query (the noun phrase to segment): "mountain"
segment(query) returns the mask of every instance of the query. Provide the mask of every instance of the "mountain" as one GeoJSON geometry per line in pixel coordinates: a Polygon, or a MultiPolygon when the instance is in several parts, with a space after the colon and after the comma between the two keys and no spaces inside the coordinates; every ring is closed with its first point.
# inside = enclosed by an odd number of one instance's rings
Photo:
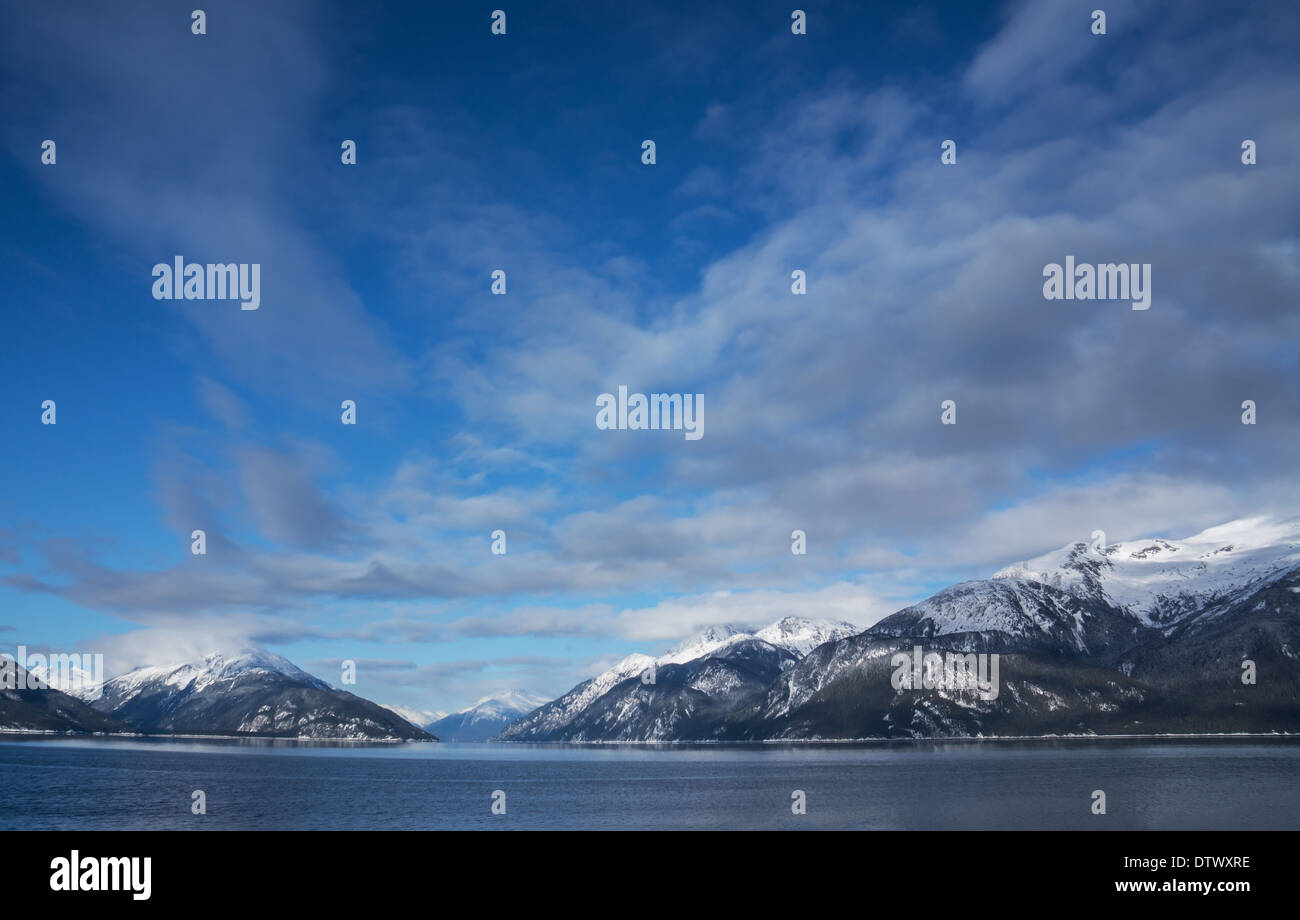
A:
{"type": "Polygon", "coordinates": [[[256,649],[231,656],[208,654],[202,662],[140,668],[104,683],[102,697],[89,701],[92,707],[147,732],[168,732],[198,734],[246,734],[285,737],[363,740],[437,740],[385,707],[334,688],[278,655],[256,649]]]}
{"type": "Polygon", "coordinates": [[[117,719],[93,709],[83,701],[49,686],[39,671],[29,672],[12,659],[0,659],[0,732],[129,733],[135,731],[131,726],[117,719]]]}
{"type": "Polygon", "coordinates": [[[43,685],[63,692],[83,700],[98,695],[102,688],[102,680],[91,672],[74,665],[61,666],[52,668],[47,664],[41,664],[28,669],[29,681],[35,679],[43,685]]]}
{"type": "Polygon", "coordinates": [[[1082,542],[1003,568],[987,579],[954,584],[863,631],[789,618],[753,634],[721,626],[693,638],[656,660],[637,654],[506,727],[502,741],[659,741],[823,739],[1191,733],[1300,732],[1300,523],[1255,518],[1226,523],[1184,539],[1151,538],[1095,547],[1082,542]],[[969,666],[985,684],[963,687],[946,676],[969,666]],[[940,668],[927,673],[924,655],[938,655],[940,668]]]}
{"type": "Polygon", "coordinates": [[[1114,654],[1130,645],[1136,621],[1106,603],[1076,596],[1064,590],[1035,581],[1006,577],[983,581],[964,582],[947,588],[923,601],[887,617],[867,631],[874,637],[931,640],[941,637],[961,636],[960,647],[970,650],[991,652],[1034,651],[1067,656],[1085,654],[1103,655],[1110,649],[1114,654]]]}
{"type": "Polygon", "coordinates": [[[483,698],[470,707],[427,724],[425,728],[445,741],[485,741],[493,739],[511,722],[547,703],[548,698],[517,690],[512,690],[500,696],[483,698]]]}
{"type": "Polygon", "coordinates": [[[413,725],[427,729],[427,726],[447,716],[447,711],[419,709],[394,705],[387,705],[386,707],[413,725]]]}
{"type": "Polygon", "coordinates": [[[728,719],[732,713],[758,701],[776,678],[797,660],[792,652],[750,636],[739,637],[698,658],[680,663],[656,663],[653,681],[646,672],[623,679],[571,716],[563,725],[536,730],[529,727],[527,718],[515,723],[502,733],[502,740],[627,741],[681,741],[726,740],[728,719]]]}
{"type": "Polygon", "coordinates": [[[797,657],[802,657],[814,648],[828,642],[856,633],[858,628],[849,622],[791,616],[787,616],[756,632],[754,637],[777,647],[787,650],[797,657]]]}
{"type": "Polygon", "coordinates": [[[1079,542],[1029,561],[1016,564],[995,573],[993,579],[1030,581],[1062,589],[1074,596],[1100,602],[1148,626],[1170,626],[1192,615],[1212,615],[1253,586],[1273,581],[1300,564],[1300,523],[1247,519],[1215,527],[1184,540],[1148,539],[1110,545],[1098,552],[1079,542]]]}
{"type": "Polygon", "coordinates": [[[811,648],[856,632],[852,624],[788,616],[753,634],[731,626],[713,626],[655,658],[636,654],[505,727],[499,738],[506,741],[650,741],[719,739],[725,735],[730,714],[755,703],[775,679],[811,648]]]}
{"type": "Polygon", "coordinates": [[[861,634],[819,647],[773,684],[762,707],[733,714],[736,736],[750,738],[928,737],[962,735],[1122,734],[1300,731],[1300,529],[1298,525],[1255,519],[1232,522],[1183,540],[1148,539],[1093,548],[1081,542],[998,571],[991,579],[952,586],[883,620],[861,634]],[[995,699],[953,689],[895,690],[893,656],[920,645],[927,652],[999,654],[1000,690],[995,699]],[[1243,684],[1244,661],[1253,662],[1257,682],[1243,684]]]}
{"type": "Polygon", "coordinates": [[[507,726],[499,736],[499,740],[537,741],[542,740],[563,740],[560,736],[568,725],[578,717],[585,709],[615,686],[633,676],[639,675],[656,661],[647,655],[634,654],[623,659],[610,669],[579,684],[565,694],[507,726]]]}

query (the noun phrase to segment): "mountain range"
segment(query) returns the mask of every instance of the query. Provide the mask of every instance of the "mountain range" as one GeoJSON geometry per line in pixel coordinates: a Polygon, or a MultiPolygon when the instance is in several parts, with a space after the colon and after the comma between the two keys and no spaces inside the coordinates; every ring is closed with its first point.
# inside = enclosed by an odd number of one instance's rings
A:
{"type": "Polygon", "coordinates": [[[503,741],[640,741],[703,740],[719,738],[732,713],[758,703],[775,680],[812,649],[857,632],[853,624],[788,616],[752,634],[731,626],[713,626],[656,658],[639,654],[630,655],[609,669],[509,725],[498,738],[503,741]]]}
{"type": "Polygon", "coordinates": [[[657,660],[633,655],[506,728],[500,738],[509,741],[725,741],[1105,734],[1300,732],[1300,524],[1251,519],[1215,527],[1184,540],[1149,539],[1107,545],[1078,543],[998,571],[989,579],[956,584],[861,631],[836,629],[821,642],[817,622],[788,619],[752,636],[712,631],[657,660]],[[919,646],[926,655],[998,655],[998,693],[940,686],[911,688],[911,677],[900,678],[900,662],[910,661],[919,646]],[[808,642],[782,644],[776,632],[808,630],[808,642]],[[652,681],[645,677],[652,660],[657,668],[652,681]]]}
{"type": "Polygon", "coordinates": [[[519,691],[485,699],[453,715],[384,707],[330,686],[277,655],[253,649],[234,656],[210,654],[201,662],[138,669],[105,682],[100,696],[82,689],[0,689],[0,730],[222,734],[378,740],[468,740],[602,742],[739,741],[1300,731],[1300,523],[1250,519],[1215,527],[1183,540],[1155,538],[1111,544],[1079,542],[997,571],[990,578],[953,585],[862,630],[848,623],[789,616],[757,631],[716,625],[657,657],[635,654],[550,701],[519,691]],[[984,666],[993,693],[921,678],[924,655],[984,666]]]}

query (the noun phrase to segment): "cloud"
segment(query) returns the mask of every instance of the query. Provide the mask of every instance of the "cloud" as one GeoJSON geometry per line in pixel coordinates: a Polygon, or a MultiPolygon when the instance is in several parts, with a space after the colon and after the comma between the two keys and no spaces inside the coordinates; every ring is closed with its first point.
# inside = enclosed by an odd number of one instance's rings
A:
{"type": "MultiPolygon", "coordinates": [[[[1107,9],[1107,36],[1092,34],[1093,20],[1091,14],[1096,7],[1090,0],[1044,0],[1014,3],[1014,11],[1004,26],[976,55],[965,75],[966,86],[980,101],[1004,104],[1022,95],[1057,84],[1085,59],[1103,56],[1116,39],[1125,27],[1131,27],[1137,18],[1134,14],[1125,15],[1117,9],[1107,9]]],[[[1141,11],[1147,4],[1131,4],[1134,13],[1141,11]]]]}
{"type": "MultiPolygon", "coordinates": [[[[219,304],[147,304],[167,311],[221,361],[197,380],[201,408],[221,429],[196,435],[172,426],[153,470],[159,504],[176,532],[208,522],[210,556],[135,568],[107,562],[95,537],[42,543],[42,568],[10,574],[5,583],[169,630],[186,618],[288,643],[319,635],[333,641],[434,643],[522,636],[610,638],[651,644],[712,623],[762,624],[790,612],[848,619],[864,626],[955,575],[978,575],[1104,529],[1110,538],[1184,534],[1227,519],[1299,508],[1300,391],[1291,344],[1300,338],[1300,125],[1280,101],[1294,95],[1298,26],[1283,10],[1198,3],[1109,9],[1108,36],[1089,33],[1091,4],[1018,3],[994,36],[940,73],[901,72],[881,78],[820,71],[815,77],[755,54],[748,89],[710,86],[684,100],[681,139],[700,150],[629,218],[603,193],[607,163],[563,165],[526,151],[485,159],[493,138],[468,112],[380,105],[369,122],[374,169],[353,180],[301,154],[311,112],[329,98],[329,48],[297,7],[262,10],[269,18],[250,45],[216,71],[157,39],[170,27],[129,6],[123,26],[129,38],[95,42],[103,13],[75,12],[65,32],[39,15],[38,42],[6,38],[7,67],[41,76],[26,113],[66,94],[65,83],[95,89],[64,105],[67,150],[92,149],[94,137],[153,138],[158,113],[181,109],[183,144],[167,136],[97,149],[93,164],[58,181],[37,173],[51,196],[122,247],[125,272],[177,251],[257,255],[267,280],[263,309],[246,317],[219,304]],[[594,398],[620,386],[705,394],[706,436],[597,431],[594,398]],[[1044,301],[1042,266],[1072,256],[1153,265],[1152,309],[1120,302],[1044,301]],[[325,448],[314,423],[357,394],[385,394],[365,405],[387,429],[370,456],[325,448]],[[396,298],[388,305],[349,285],[341,266],[355,245],[379,252],[396,298]],[[341,240],[310,231],[314,214],[274,181],[288,169],[336,204],[341,240]],[[296,399],[314,409],[310,421],[262,422],[267,404],[296,399]],[[507,266],[510,295],[488,293],[488,272],[507,266]],[[1240,164],[1239,144],[1247,136],[1261,143],[1256,167],[1240,164]],[[939,165],[939,141],[958,141],[958,165],[939,165]],[[216,93],[216,108],[184,106],[187,92],[216,93]],[[1240,401],[1255,399],[1260,425],[1239,424],[1240,401]],[[792,529],[808,533],[808,556],[788,552],[792,529]],[[940,402],[957,402],[958,425],[939,424],[940,402]],[[807,271],[808,295],[790,293],[790,271],[807,271]],[[492,556],[488,534],[508,532],[509,552],[492,556]]],[[[422,677],[446,681],[491,662],[471,654],[422,677]]],[[[3,134],[12,150],[29,147],[28,129],[3,134]]],[[[937,38],[923,16],[898,26],[937,38]]],[[[666,77],[688,85],[697,61],[666,77]]],[[[692,28],[681,41],[693,49],[706,33],[692,28]]]]}
{"type": "Polygon", "coordinates": [[[346,385],[354,396],[409,386],[411,363],[397,348],[385,323],[366,307],[278,190],[284,172],[309,173],[337,160],[335,148],[323,149],[314,168],[298,142],[311,128],[310,116],[329,94],[323,37],[313,30],[323,19],[309,3],[227,5],[208,35],[193,41],[185,17],[161,16],[150,3],[126,2],[61,10],[33,7],[1,38],[10,112],[0,139],[58,204],[117,245],[123,276],[139,278],[139,307],[197,329],[207,347],[245,384],[308,402],[346,385]],[[153,301],[151,267],[178,254],[197,262],[261,263],[262,306],[246,313],[226,302],[153,301]],[[64,170],[45,170],[27,153],[34,123],[58,139],[64,170]]]}
{"type": "Polygon", "coordinates": [[[317,549],[335,546],[345,539],[349,530],[348,521],[316,486],[301,458],[265,448],[247,447],[238,451],[237,459],[242,490],[265,538],[279,545],[317,549]]]}
{"type": "Polygon", "coordinates": [[[246,407],[231,389],[207,377],[200,377],[198,381],[199,396],[204,407],[232,433],[238,433],[248,425],[246,407]]]}

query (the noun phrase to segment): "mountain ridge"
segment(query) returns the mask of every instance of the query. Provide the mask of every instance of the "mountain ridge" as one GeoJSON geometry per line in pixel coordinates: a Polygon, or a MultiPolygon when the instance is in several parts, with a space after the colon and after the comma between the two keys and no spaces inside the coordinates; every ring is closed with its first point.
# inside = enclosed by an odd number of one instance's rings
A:
{"type": "Polygon", "coordinates": [[[711,626],[656,657],[633,653],[605,671],[575,686],[567,693],[504,727],[499,740],[599,740],[591,736],[608,733],[612,722],[624,725],[625,734],[639,736],[634,740],[656,740],[654,736],[690,722],[689,733],[707,735],[718,730],[717,722],[724,714],[717,700],[728,693],[751,694],[801,655],[801,650],[856,631],[852,623],[788,615],[753,633],[728,625],[711,626]],[[762,635],[786,644],[782,646],[758,637],[762,635]],[[653,713],[656,706],[670,711],[653,713]]]}
{"type": "Polygon", "coordinates": [[[998,570],[990,578],[953,584],[859,632],[818,643],[768,672],[766,688],[729,672],[734,691],[693,696],[685,690],[706,661],[725,671],[729,636],[716,635],[696,647],[712,646],[696,661],[661,663],[653,686],[632,678],[655,659],[630,657],[503,731],[502,740],[622,741],[831,739],[1300,731],[1300,525],[1263,518],[1230,521],[1181,540],[1155,538],[1104,545],[1079,542],[998,570]],[[1001,692],[989,698],[948,686],[915,686],[896,662],[909,662],[918,649],[965,663],[967,656],[999,656],[1001,692]],[[1255,684],[1242,680],[1259,670],[1255,684]]]}
{"type": "Polygon", "coordinates": [[[87,702],[94,709],[150,733],[221,734],[349,740],[437,740],[425,730],[411,724],[390,709],[334,687],[297,667],[281,656],[259,649],[248,649],[232,656],[213,652],[204,656],[203,662],[138,668],[104,682],[101,697],[87,702]]]}

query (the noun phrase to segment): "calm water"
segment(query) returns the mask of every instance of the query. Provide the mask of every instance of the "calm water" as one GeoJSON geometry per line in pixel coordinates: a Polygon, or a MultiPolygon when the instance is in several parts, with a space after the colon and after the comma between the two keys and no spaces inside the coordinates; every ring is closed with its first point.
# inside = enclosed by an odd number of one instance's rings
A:
{"type": "Polygon", "coordinates": [[[745,828],[978,829],[1261,828],[1300,829],[1300,741],[1177,741],[978,743],[870,746],[608,747],[436,744],[318,746],[292,742],[66,739],[0,739],[0,829],[392,829],[745,828]],[[1089,809],[1092,789],[1106,790],[1108,815],[1093,816],[1089,809]],[[207,794],[207,816],[191,815],[191,793],[200,788],[207,794]],[[807,815],[791,814],[791,791],[806,791],[807,815]],[[507,816],[490,814],[492,792],[506,792],[507,816]]]}

